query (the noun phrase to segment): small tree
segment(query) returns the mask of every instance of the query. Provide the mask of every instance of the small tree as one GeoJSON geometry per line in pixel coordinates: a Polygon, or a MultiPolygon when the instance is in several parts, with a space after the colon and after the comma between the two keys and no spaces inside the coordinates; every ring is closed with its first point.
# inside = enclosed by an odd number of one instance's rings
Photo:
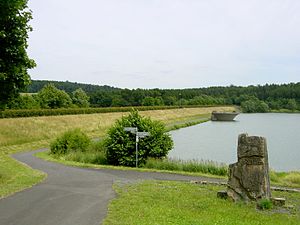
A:
{"type": "Polygon", "coordinates": [[[147,158],[151,157],[154,158],[162,158],[166,156],[173,146],[173,142],[170,136],[165,133],[165,128],[164,124],[158,121],[153,121],[149,118],[143,117],[138,114],[138,111],[133,110],[128,116],[125,116],[116,122],[114,126],[110,129],[108,133],[108,137],[105,142],[107,149],[107,159],[109,164],[115,165],[134,166],[135,164],[135,134],[128,132],[124,131],[124,127],[137,127],[139,131],[143,131],[150,132],[150,136],[140,139],[139,146],[138,150],[139,164],[142,164],[146,162],[147,158]]]}
{"type": "Polygon", "coordinates": [[[70,106],[72,102],[71,98],[70,97],[65,91],[57,89],[52,83],[45,85],[38,93],[38,97],[42,108],[65,108],[70,106]]]}
{"type": "Polygon", "coordinates": [[[89,97],[83,89],[79,88],[80,89],[76,89],[73,93],[72,91],[72,98],[73,104],[79,107],[86,108],[84,107],[89,107],[89,97]]]}

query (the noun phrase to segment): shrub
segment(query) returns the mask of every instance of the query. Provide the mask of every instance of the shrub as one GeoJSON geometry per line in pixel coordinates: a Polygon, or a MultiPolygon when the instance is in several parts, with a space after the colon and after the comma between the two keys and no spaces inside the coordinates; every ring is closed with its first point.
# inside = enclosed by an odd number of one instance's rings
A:
{"type": "MultiPolygon", "coordinates": [[[[29,117],[48,116],[65,115],[88,114],[100,113],[123,112],[128,112],[134,108],[139,110],[140,111],[157,110],[161,110],[174,109],[183,108],[183,106],[138,106],[134,107],[114,107],[92,108],[68,108],[46,109],[35,109],[13,110],[8,110],[0,111],[0,118],[8,118],[29,117]]],[[[184,108],[198,108],[209,107],[213,107],[216,105],[212,105],[210,106],[184,106],[184,108]]]]}
{"type": "Polygon", "coordinates": [[[261,199],[261,200],[257,202],[257,207],[262,210],[266,210],[271,209],[273,208],[273,204],[271,200],[269,199],[261,199]]]}
{"type": "Polygon", "coordinates": [[[90,144],[90,140],[87,136],[87,135],[82,132],[78,129],[73,129],[75,130],[71,130],[64,133],[53,141],[50,145],[50,147],[51,153],[56,154],[66,154],[70,152],[71,152],[82,151],[80,152],[86,151],[86,150],[90,144]]]}
{"type": "Polygon", "coordinates": [[[170,136],[164,133],[165,129],[164,124],[158,121],[153,121],[149,118],[143,117],[139,115],[137,110],[132,110],[130,114],[121,118],[116,123],[108,132],[108,137],[105,141],[107,149],[107,157],[108,163],[113,165],[134,166],[136,161],[135,156],[135,134],[128,132],[124,131],[124,127],[137,127],[139,131],[143,131],[150,132],[150,136],[140,139],[138,150],[139,165],[145,163],[148,157],[158,158],[162,158],[166,156],[173,146],[173,142],[170,136]]]}
{"type": "Polygon", "coordinates": [[[8,103],[7,107],[11,109],[39,109],[40,107],[38,100],[36,95],[24,94],[22,95],[20,95],[12,100],[12,101],[8,103]]]}

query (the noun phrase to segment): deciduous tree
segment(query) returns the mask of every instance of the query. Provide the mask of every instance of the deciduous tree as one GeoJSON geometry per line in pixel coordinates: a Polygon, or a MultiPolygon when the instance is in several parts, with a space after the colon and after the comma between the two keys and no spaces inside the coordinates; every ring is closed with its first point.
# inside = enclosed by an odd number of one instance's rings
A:
{"type": "Polygon", "coordinates": [[[28,34],[32,29],[28,23],[32,16],[31,12],[27,6],[27,0],[0,0],[0,109],[3,109],[8,102],[21,90],[25,88],[30,82],[30,77],[27,70],[33,68],[35,65],[34,61],[28,57],[26,50],[28,46],[27,40],[28,38],[28,34]]]}

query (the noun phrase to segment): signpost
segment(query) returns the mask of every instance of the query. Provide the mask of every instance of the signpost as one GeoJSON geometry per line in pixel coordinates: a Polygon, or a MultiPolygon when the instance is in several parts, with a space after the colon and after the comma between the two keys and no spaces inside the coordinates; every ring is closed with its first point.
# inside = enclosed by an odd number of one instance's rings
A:
{"type": "Polygon", "coordinates": [[[139,138],[144,138],[151,135],[150,134],[149,132],[138,132],[138,128],[136,127],[126,127],[125,126],[124,131],[131,132],[131,133],[136,135],[136,167],[138,167],[138,146],[139,138]]]}

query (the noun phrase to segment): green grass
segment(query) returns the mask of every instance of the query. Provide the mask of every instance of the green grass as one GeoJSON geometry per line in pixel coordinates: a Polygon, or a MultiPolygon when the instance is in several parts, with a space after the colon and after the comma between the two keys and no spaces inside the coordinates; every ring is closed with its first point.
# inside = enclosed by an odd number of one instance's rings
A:
{"type": "MultiPolygon", "coordinates": [[[[144,172],[163,172],[179,174],[186,175],[195,176],[195,180],[197,176],[210,177],[220,178],[227,179],[227,166],[225,165],[212,162],[208,161],[191,161],[169,160],[156,160],[150,159],[146,165],[142,168],[138,168],[115,166],[106,165],[106,161],[104,157],[103,153],[93,155],[93,153],[85,154],[80,152],[57,156],[50,154],[50,152],[41,152],[34,155],[45,160],[60,163],[71,166],[85,167],[90,168],[106,168],[120,170],[134,170],[144,172]],[[94,164],[97,160],[100,164],[94,164]]],[[[276,186],[290,187],[299,188],[300,186],[300,172],[277,172],[271,171],[270,174],[271,185],[276,186]]]]}
{"type": "Polygon", "coordinates": [[[86,168],[103,169],[125,170],[130,170],[142,172],[162,172],[174,174],[178,174],[185,175],[194,176],[196,180],[197,176],[205,177],[220,178],[224,178],[226,177],[209,174],[205,174],[200,172],[190,172],[178,171],[164,170],[145,168],[126,167],[124,166],[114,166],[103,164],[98,164],[86,163],[78,161],[68,161],[69,157],[73,157],[69,155],[54,155],[49,152],[50,151],[46,151],[44,152],[40,152],[35,154],[35,156],[44,160],[52,162],[59,163],[69,166],[73,166],[86,168]]]}
{"type": "Polygon", "coordinates": [[[28,188],[41,181],[47,176],[43,173],[39,171],[33,169],[25,165],[20,163],[13,159],[9,156],[4,154],[0,154],[0,198],[4,197],[27,188],[28,188]]]}
{"type": "MultiPolygon", "coordinates": [[[[68,130],[79,128],[90,137],[103,137],[107,131],[115,122],[115,121],[123,116],[129,114],[126,112],[117,112],[115,113],[74,115],[52,116],[40,117],[20,118],[0,119],[0,150],[1,152],[1,147],[14,145],[18,145],[35,142],[49,141],[68,130]]],[[[208,107],[206,108],[187,108],[164,110],[144,111],[140,112],[141,115],[150,117],[154,120],[162,121],[165,125],[170,126],[175,125],[182,122],[187,123],[191,121],[207,119],[209,118],[209,113],[215,110],[218,111],[230,111],[234,110],[234,107],[208,107]]]]}
{"type": "Polygon", "coordinates": [[[107,217],[102,224],[107,225],[164,225],[168,224],[181,225],[214,225],[218,224],[223,225],[296,225],[300,224],[300,217],[299,213],[300,203],[300,193],[274,193],[274,195],[279,195],[287,198],[287,204],[291,204],[296,207],[292,210],[275,208],[271,210],[262,211],[258,211],[254,203],[246,204],[237,204],[230,201],[216,198],[216,193],[223,187],[207,185],[199,185],[182,182],[158,181],[145,181],[141,183],[126,185],[115,185],[114,188],[119,196],[110,203],[107,217]]]}
{"type": "Polygon", "coordinates": [[[186,161],[182,160],[168,159],[161,160],[155,159],[149,159],[143,167],[146,168],[162,170],[177,171],[181,171],[195,173],[209,174],[221,176],[227,176],[228,171],[228,167],[226,164],[222,164],[211,161],[195,160],[190,160],[186,161]]]}
{"type": "Polygon", "coordinates": [[[270,174],[270,179],[272,184],[281,186],[296,187],[300,187],[300,172],[295,172],[297,171],[291,172],[278,172],[272,171],[268,174],[270,174]]]}

